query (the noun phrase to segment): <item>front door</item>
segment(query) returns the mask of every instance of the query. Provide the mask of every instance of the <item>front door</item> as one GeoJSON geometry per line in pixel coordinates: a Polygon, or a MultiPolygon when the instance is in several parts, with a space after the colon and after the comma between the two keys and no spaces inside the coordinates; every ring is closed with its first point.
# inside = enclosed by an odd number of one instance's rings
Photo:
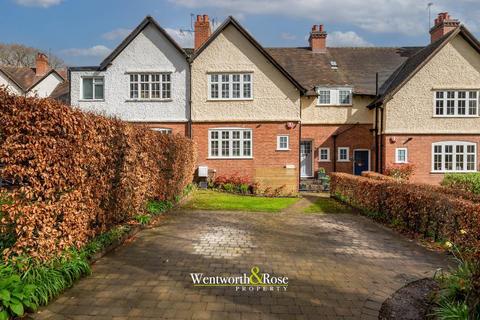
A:
{"type": "Polygon", "coordinates": [[[312,162],[312,141],[301,141],[300,146],[300,157],[301,173],[301,177],[312,177],[313,175],[312,162]]]}
{"type": "Polygon", "coordinates": [[[369,169],[369,160],[370,162],[369,156],[370,154],[369,150],[354,150],[354,174],[356,175],[360,175],[364,171],[368,171],[369,169]]]}

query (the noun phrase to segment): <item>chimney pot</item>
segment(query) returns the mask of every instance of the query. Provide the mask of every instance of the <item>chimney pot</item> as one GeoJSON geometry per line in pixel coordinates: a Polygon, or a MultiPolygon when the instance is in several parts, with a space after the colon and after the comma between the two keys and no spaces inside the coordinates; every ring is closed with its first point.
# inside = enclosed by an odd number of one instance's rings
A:
{"type": "Polygon", "coordinates": [[[201,47],[203,43],[207,41],[211,34],[211,31],[209,19],[208,15],[197,15],[197,21],[195,22],[194,29],[194,49],[196,50],[201,47]]]}
{"type": "Polygon", "coordinates": [[[323,24],[318,24],[320,25],[313,25],[312,30],[310,34],[309,41],[310,48],[312,52],[326,52],[326,43],[327,33],[325,32],[323,24]]]}
{"type": "Polygon", "coordinates": [[[320,24],[319,27],[319,31],[322,32],[323,32],[323,24],[320,24]]]}
{"type": "Polygon", "coordinates": [[[36,71],[36,76],[43,76],[48,72],[50,68],[49,65],[48,58],[45,54],[38,52],[36,58],[36,66],[35,73],[36,71]]]}
{"type": "Polygon", "coordinates": [[[460,22],[456,19],[452,19],[449,14],[448,12],[440,12],[442,13],[438,13],[437,18],[435,18],[434,22],[434,26],[430,29],[431,41],[433,43],[444,35],[457,28],[460,24],[460,22]]]}

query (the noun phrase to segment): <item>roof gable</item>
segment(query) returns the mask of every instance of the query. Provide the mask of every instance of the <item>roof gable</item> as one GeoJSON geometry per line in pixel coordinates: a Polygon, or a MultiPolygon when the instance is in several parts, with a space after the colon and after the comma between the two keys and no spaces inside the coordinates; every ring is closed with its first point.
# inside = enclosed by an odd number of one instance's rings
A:
{"type": "Polygon", "coordinates": [[[187,60],[188,56],[186,53],[170,35],[157,23],[153,17],[147,16],[109,55],[102,61],[98,69],[101,70],[105,70],[122,51],[148,26],[151,25],[163,35],[187,60]]]}
{"type": "Polygon", "coordinates": [[[449,42],[458,35],[462,36],[480,55],[480,44],[476,38],[462,25],[448,33],[424,48],[405,61],[387,80],[380,89],[380,96],[367,107],[373,108],[381,105],[390,99],[416,74],[449,42]]]}
{"type": "Polygon", "coordinates": [[[4,66],[0,66],[0,71],[11,81],[16,85],[25,93],[29,92],[33,88],[42,82],[46,78],[51,74],[55,74],[59,77],[61,81],[65,81],[64,77],[55,69],[51,69],[46,73],[42,76],[37,76],[34,68],[26,67],[4,66]]]}
{"type": "Polygon", "coordinates": [[[284,76],[302,93],[306,91],[302,85],[280,65],[244,28],[230,15],[215,31],[201,47],[194,51],[190,58],[190,61],[193,62],[223,31],[230,25],[234,27],[275,67],[284,76]]]}

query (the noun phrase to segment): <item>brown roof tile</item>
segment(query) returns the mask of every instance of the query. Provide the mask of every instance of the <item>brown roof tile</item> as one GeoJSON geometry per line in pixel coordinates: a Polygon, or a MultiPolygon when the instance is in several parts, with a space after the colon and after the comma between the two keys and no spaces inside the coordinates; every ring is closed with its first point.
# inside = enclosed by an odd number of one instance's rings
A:
{"type": "Polygon", "coordinates": [[[328,48],[326,53],[314,53],[307,47],[299,47],[295,48],[268,48],[266,49],[272,56],[279,63],[296,79],[308,90],[306,94],[315,94],[315,86],[337,86],[348,85],[353,86],[355,93],[373,95],[375,94],[375,73],[379,72],[379,83],[382,84],[407,58],[420,49],[419,47],[386,48],[376,47],[366,47],[352,48],[350,47],[328,48]],[[337,63],[338,69],[332,69],[331,65],[331,60],[337,63]]]}
{"type": "Polygon", "coordinates": [[[35,68],[0,65],[0,71],[4,73],[9,78],[25,92],[33,87],[47,76],[52,72],[56,72],[64,81],[66,78],[66,70],[62,69],[58,70],[54,70],[50,69],[45,75],[41,76],[37,76],[36,73],[35,68]]]}

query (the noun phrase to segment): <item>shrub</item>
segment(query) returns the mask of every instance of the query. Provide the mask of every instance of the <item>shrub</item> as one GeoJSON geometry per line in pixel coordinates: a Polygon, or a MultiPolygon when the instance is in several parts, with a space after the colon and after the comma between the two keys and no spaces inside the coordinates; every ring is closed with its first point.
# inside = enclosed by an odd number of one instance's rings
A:
{"type": "Polygon", "coordinates": [[[220,175],[213,180],[212,185],[213,187],[221,189],[227,192],[234,193],[248,194],[252,190],[252,185],[249,178],[245,176],[240,176],[237,172],[232,175],[220,175]]]}
{"type": "Polygon", "coordinates": [[[385,170],[385,175],[398,179],[407,180],[411,179],[410,178],[413,174],[415,170],[415,168],[413,164],[390,164],[385,170]]]}
{"type": "Polygon", "coordinates": [[[72,247],[79,248],[95,236],[142,213],[148,200],[174,200],[192,180],[196,159],[192,141],[179,135],[164,135],[144,127],[73,109],[53,100],[13,96],[0,89],[0,161],[3,165],[0,169],[0,179],[14,182],[11,192],[12,203],[1,205],[0,233],[6,232],[13,227],[15,240],[3,253],[8,256],[25,255],[44,260],[51,259],[72,247]]]}
{"type": "Polygon", "coordinates": [[[414,233],[437,240],[447,239],[458,244],[471,257],[480,256],[480,226],[478,222],[480,218],[480,204],[443,193],[435,186],[407,183],[389,180],[381,180],[355,176],[342,173],[332,173],[331,178],[331,194],[360,209],[365,213],[390,224],[395,224],[401,231],[414,233]]]}
{"type": "Polygon", "coordinates": [[[460,189],[464,191],[469,192],[476,195],[480,195],[480,173],[446,173],[441,184],[446,187],[453,189],[460,189]]]}

